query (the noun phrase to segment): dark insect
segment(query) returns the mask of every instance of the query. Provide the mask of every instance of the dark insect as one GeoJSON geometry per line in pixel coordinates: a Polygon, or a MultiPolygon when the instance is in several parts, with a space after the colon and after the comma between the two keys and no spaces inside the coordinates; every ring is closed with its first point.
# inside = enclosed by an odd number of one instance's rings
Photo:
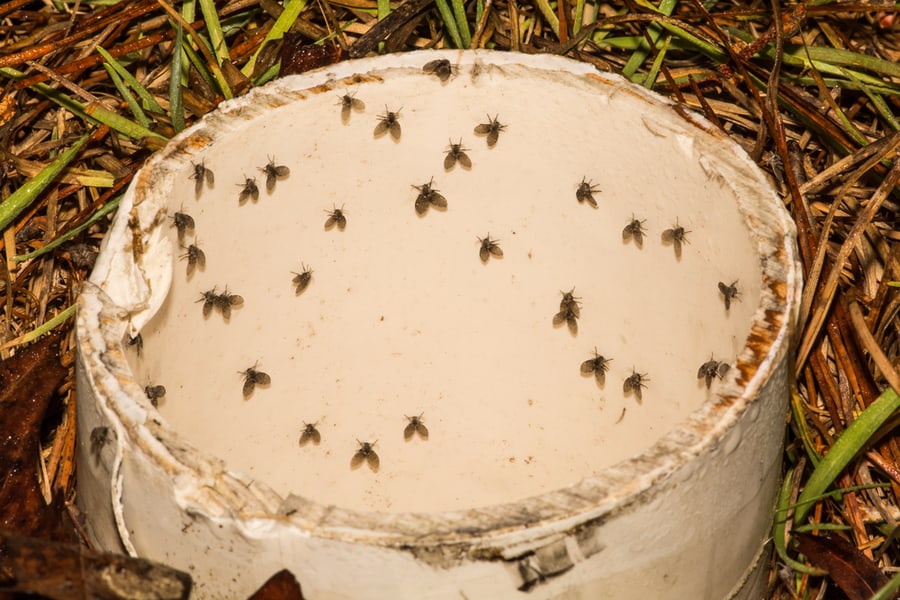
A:
{"type": "Polygon", "coordinates": [[[72,243],[67,246],[69,258],[74,266],[79,269],[89,270],[94,266],[98,253],[90,245],[81,243],[72,243]]]}
{"type": "Polygon", "coordinates": [[[142,353],[143,349],[143,340],[142,336],[139,332],[137,335],[133,337],[129,335],[128,345],[134,347],[138,356],[140,357],[142,353]]]}
{"type": "Polygon", "coordinates": [[[553,322],[554,327],[559,327],[565,322],[571,334],[576,335],[578,331],[578,327],[577,320],[580,316],[580,310],[577,304],[573,302],[560,309],[560,311],[554,315],[552,323],[553,322]]]}
{"type": "Polygon", "coordinates": [[[321,442],[321,436],[316,427],[317,423],[304,423],[304,428],[299,439],[299,445],[302,446],[311,441],[317,445],[321,442]]]}
{"type": "Polygon", "coordinates": [[[270,193],[274,190],[277,180],[287,178],[290,174],[290,170],[287,166],[277,165],[275,163],[274,157],[269,157],[269,161],[265,166],[265,167],[258,169],[266,174],[266,188],[268,193],[270,193]]]}
{"type": "Polygon", "coordinates": [[[729,286],[722,282],[718,282],[718,288],[724,297],[724,302],[726,310],[730,309],[732,299],[739,299],[740,294],[736,287],[737,280],[735,280],[729,286]]]}
{"type": "Polygon", "coordinates": [[[267,373],[257,370],[257,364],[253,364],[255,365],[243,371],[239,372],[244,378],[243,388],[242,388],[244,399],[248,398],[254,392],[256,385],[267,386],[271,383],[271,378],[267,373]]]}
{"type": "Polygon", "coordinates": [[[461,139],[458,143],[453,143],[451,139],[444,162],[444,169],[449,170],[453,168],[458,161],[463,168],[470,169],[472,165],[471,161],[466,153],[468,149],[463,147],[461,139]]]}
{"type": "Polygon", "coordinates": [[[646,383],[649,379],[646,373],[643,374],[639,373],[633,368],[631,375],[625,379],[623,386],[623,392],[626,393],[633,392],[635,395],[639,403],[642,401],[642,389],[647,387],[646,383]]]}
{"type": "Polygon", "coordinates": [[[90,435],[91,453],[99,458],[99,455],[102,449],[109,440],[109,429],[105,426],[99,426],[92,429],[90,435]]]}
{"type": "Polygon", "coordinates": [[[183,239],[187,230],[193,231],[195,227],[195,221],[189,214],[182,212],[177,212],[172,216],[173,220],[173,225],[177,230],[179,242],[183,239]]]}
{"type": "Polygon", "coordinates": [[[580,317],[580,306],[579,302],[580,298],[574,296],[574,287],[568,292],[560,291],[562,298],[559,307],[560,313],[569,310],[573,313],[575,317],[580,317]]]}
{"type": "Polygon", "coordinates": [[[595,376],[597,383],[604,383],[605,375],[608,370],[608,362],[613,359],[608,359],[598,353],[595,347],[594,352],[594,357],[581,363],[580,370],[581,374],[587,376],[592,374],[595,376]]]}
{"type": "Polygon", "coordinates": [[[355,93],[353,94],[345,93],[340,99],[339,104],[342,106],[341,113],[342,124],[347,124],[350,119],[352,111],[360,112],[365,109],[365,105],[362,100],[355,98],[355,93]]]}
{"type": "Polygon", "coordinates": [[[423,71],[427,73],[433,73],[443,82],[447,81],[455,71],[455,67],[453,67],[448,59],[437,59],[426,63],[423,67],[423,71]]]}
{"type": "Polygon", "coordinates": [[[325,211],[329,216],[325,223],[324,228],[326,230],[330,230],[336,225],[339,230],[343,231],[347,224],[347,220],[344,214],[342,205],[342,209],[334,208],[330,211],[325,211]]]}
{"type": "Polygon", "coordinates": [[[193,167],[193,172],[189,179],[195,180],[195,193],[198,197],[203,189],[204,179],[206,182],[207,186],[212,187],[214,184],[214,174],[212,170],[206,167],[203,161],[196,163],[192,163],[193,167]]]}
{"type": "Polygon", "coordinates": [[[226,320],[230,318],[232,307],[241,305],[244,301],[241,296],[234,294],[229,294],[226,286],[224,293],[218,294],[216,291],[216,286],[212,289],[201,293],[201,298],[196,302],[203,302],[203,316],[207,317],[214,308],[218,309],[223,315],[226,320]]]}
{"type": "Polygon", "coordinates": [[[211,310],[216,306],[218,297],[219,296],[216,292],[216,287],[212,289],[201,293],[201,298],[196,302],[203,302],[203,316],[206,317],[210,314],[211,310]]]}
{"type": "Polygon", "coordinates": [[[677,218],[676,223],[671,229],[667,229],[662,232],[661,238],[664,243],[673,243],[676,258],[680,258],[682,251],[682,245],[688,243],[686,236],[690,231],[679,225],[677,218]]]}
{"type": "MultiPolygon", "coordinates": [[[[214,305],[222,314],[227,321],[231,315],[231,310],[233,306],[239,306],[243,304],[244,300],[241,295],[229,294],[227,287],[226,287],[223,293],[216,296],[214,300],[214,305]]],[[[204,314],[206,314],[206,307],[204,304],[204,314]]]]}
{"type": "Polygon", "coordinates": [[[422,421],[423,413],[417,416],[406,416],[409,422],[404,430],[404,439],[408,441],[413,438],[414,434],[417,432],[422,439],[427,440],[429,436],[429,431],[422,421]]]}
{"type": "Polygon", "coordinates": [[[479,256],[482,262],[486,264],[491,256],[499,258],[503,258],[503,252],[498,244],[499,240],[492,240],[489,234],[484,238],[476,238],[480,244],[479,256]]]}
{"type": "Polygon", "coordinates": [[[144,390],[147,397],[151,403],[154,407],[158,407],[158,403],[160,399],[164,398],[166,394],[166,388],[161,385],[154,386],[152,384],[145,386],[144,390]]]}
{"type": "Polygon", "coordinates": [[[498,120],[498,115],[492,118],[487,114],[488,122],[486,123],[480,124],[475,127],[474,132],[475,134],[487,136],[487,145],[492,148],[498,141],[500,132],[505,130],[506,125],[500,124],[498,120]]]}
{"type": "Polygon", "coordinates": [[[419,191],[415,204],[415,210],[418,215],[424,215],[430,206],[434,206],[439,209],[447,209],[447,202],[445,197],[432,187],[433,181],[433,177],[429,182],[419,186],[413,185],[412,187],[419,191]]]}
{"type": "MultiPolygon", "coordinates": [[[[242,188],[238,197],[239,204],[243,205],[248,199],[252,199],[253,202],[257,202],[259,197],[259,190],[255,178],[245,177],[245,182],[237,185],[242,188]]],[[[274,188],[274,180],[272,185],[274,188]]],[[[287,167],[281,167],[285,169],[287,167]]]]}
{"type": "Polygon", "coordinates": [[[586,202],[594,208],[598,208],[598,204],[593,195],[595,193],[600,191],[599,187],[594,185],[584,177],[583,178],[576,192],[576,198],[579,203],[583,203],[586,202]]]}
{"type": "Polygon", "coordinates": [[[303,271],[300,273],[293,272],[295,276],[292,281],[296,286],[295,294],[299,295],[306,289],[311,281],[311,279],[313,272],[310,268],[302,264],[303,271]]]}
{"type": "Polygon", "coordinates": [[[188,251],[179,258],[183,260],[186,259],[188,263],[187,268],[187,275],[191,276],[197,266],[204,268],[206,259],[205,254],[196,244],[191,244],[185,249],[188,251]]]}
{"type": "Polygon", "coordinates": [[[636,219],[632,214],[632,219],[625,227],[622,232],[622,236],[623,242],[627,242],[628,240],[633,238],[636,244],[639,248],[642,247],[643,237],[646,232],[642,225],[647,221],[636,219]]]}
{"type": "Polygon", "coordinates": [[[377,116],[379,121],[374,130],[374,137],[379,138],[390,132],[391,136],[394,140],[399,141],[401,136],[401,127],[399,121],[400,108],[396,111],[389,111],[386,106],[386,111],[384,115],[377,116]]]}
{"type": "Polygon", "coordinates": [[[698,370],[697,375],[697,379],[705,379],[706,388],[709,389],[714,378],[723,379],[729,370],[730,369],[730,365],[724,362],[717,361],[711,356],[710,360],[702,364],[698,370]]]}
{"type": "Polygon", "coordinates": [[[367,462],[373,472],[378,472],[380,465],[380,460],[377,454],[374,450],[374,447],[377,442],[362,442],[358,440],[359,448],[352,458],[350,463],[351,469],[355,469],[361,466],[363,462],[367,462]]]}

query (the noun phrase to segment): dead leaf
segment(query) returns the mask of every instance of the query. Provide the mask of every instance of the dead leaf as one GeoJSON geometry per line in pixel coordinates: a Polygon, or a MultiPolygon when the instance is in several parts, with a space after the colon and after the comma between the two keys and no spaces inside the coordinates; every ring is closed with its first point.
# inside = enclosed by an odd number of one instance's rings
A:
{"type": "Polygon", "coordinates": [[[841,537],[829,535],[815,536],[803,533],[793,533],[799,551],[807,557],[812,565],[828,572],[829,576],[847,596],[849,600],[867,600],[877,591],[888,583],[888,579],[874,562],[857,549],[855,545],[841,537]]]}
{"type": "Polygon", "coordinates": [[[48,506],[42,497],[37,474],[41,425],[55,392],[66,376],[67,370],[60,364],[59,349],[61,334],[55,334],[43,338],[0,364],[0,470],[0,529],[43,538],[70,541],[74,541],[74,534],[71,527],[63,527],[61,506],[48,506]]]}
{"type": "Polygon", "coordinates": [[[283,569],[275,574],[261,587],[248,598],[248,600],[303,600],[301,587],[292,573],[288,569],[283,569]]]}
{"type": "Polygon", "coordinates": [[[281,63],[279,76],[302,73],[310,70],[332,64],[341,60],[342,50],[337,44],[326,40],[322,45],[312,44],[303,44],[303,38],[298,34],[287,32],[284,37],[281,49],[281,63]]]}

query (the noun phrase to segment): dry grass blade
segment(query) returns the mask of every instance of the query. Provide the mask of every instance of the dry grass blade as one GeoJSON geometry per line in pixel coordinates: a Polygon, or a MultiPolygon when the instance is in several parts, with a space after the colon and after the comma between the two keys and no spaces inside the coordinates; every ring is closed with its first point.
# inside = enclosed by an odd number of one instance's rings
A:
{"type": "Polygon", "coordinates": [[[830,304],[834,297],[841,273],[841,267],[849,257],[866,227],[870,225],[876,213],[894,189],[900,179],[900,161],[896,161],[888,175],[870,199],[863,212],[859,217],[841,247],[834,261],[834,265],[830,272],[827,280],[821,290],[819,299],[803,334],[796,361],[796,370],[802,369],[810,353],[827,315],[830,304]]]}

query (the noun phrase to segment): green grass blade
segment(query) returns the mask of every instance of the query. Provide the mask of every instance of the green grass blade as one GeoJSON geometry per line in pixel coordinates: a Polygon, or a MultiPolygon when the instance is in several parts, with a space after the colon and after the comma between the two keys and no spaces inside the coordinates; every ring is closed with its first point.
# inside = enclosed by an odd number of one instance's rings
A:
{"type": "MultiPolygon", "coordinates": [[[[376,5],[376,17],[378,21],[385,19],[390,13],[390,0],[377,0],[376,5]]],[[[379,53],[383,52],[385,44],[384,42],[379,42],[378,47],[378,51],[379,53]]]]}
{"type": "Polygon", "coordinates": [[[644,78],[642,84],[646,89],[651,90],[654,86],[664,58],[667,52],[672,37],[671,35],[667,35],[661,47],[658,51],[650,70],[644,78]]]}
{"type": "Polygon", "coordinates": [[[23,210],[29,206],[75,157],[89,138],[89,134],[85,134],[70,148],[61,154],[35,176],[19,188],[0,204],[0,231],[4,230],[23,210]]]}
{"type": "Polygon", "coordinates": [[[220,66],[224,60],[230,60],[230,55],[218,16],[213,0],[199,0],[200,8],[203,15],[212,48],[212,51],[220,66]]]}
{"type": "MultiPolygon", "coordinates": [[[[650,54],[650,48],[645,39],[642,39],[639,48],[635,50],[629,58],[622,70],[623,76],[633,80],[636,72],[650,54]]],[[[677,0],[662,0],[658,9],[645,2],[639,2],[637,3],[666,16],[670,16],[676,4],[677,0]]],[[[648,36],[653,44],[656,44],[662,29],[658,23],[650,24],[646,29],[648,36]]]]}
{"type": "Polygon", "coordinates": [[[146,137],[154,137],[162,139],[166,139],[165,137],[115,112],[109,110],[98,104],[84,106],[84,113],[101,123],[106,125],[118,132],[134,140],[140,140],[146,137]]]}
{"type": "Polygon", "coordinates": [[[28,343],[37,339],[42,335],[51,331],[75,315],[76,307],[74,304],[68,307],[57,315],[44,323],[35,329],[9,342],[3,346],[3,350],[17,345],[28,343]]]}
{"type": "Polygon", "coordinates": [[[548,0],[536,0],[537,7],[545,20],[550,26],[555,35],[559,38],[559,20],[548,0]]]}
{"type": "Polygon", "coordinates": [[[804,417],[801,398],[796,392],[792,392],[790,405],[793,416],[793,421],[799,430],[798,434],[804,446],[808,459],[815,469],[821,460],[821,458],[815,449],[810,436],[807,422],[804,417]]]}
{"type": "Polygon", "coordinates": [[[786,526],[794,472],[794,468],[788,470],[782,483],[777,502],[773,530],[773,542],[777,553],[783,562],[798,572],[810,574],[821,574],[821,572],[795,560],[788,555],[786,544],[786,526]]]}
{"type": "MultiPolygon", "coordinates": [[[[184,44],[182,48],[189,62],[206,82],[212,90],[219,87],[214,75],[210,72],[201,56],[193,48],[190,44],[184,44]]],[[[189,69],[183,68],[182,80],[187,81],[187,74],[189,69]]],[[[182,65],[186,64],[182,59],[182,65]]]]}
{"type": "Polygon", "coordinates": [[[108,202],[94,213],[86,222],[63,235],[55,239],[41,248],[26,254],[14,256],[12,260],[19,261],[23,261],[33,259],[47,253],[76,236],[102,218],[114,210],[118,207],[122,196],[121,195],[108,202]]]}
{"type": "Polygon", "coordinates": [[[815,62],[826,63],[830,65],[865,70],[887,77],[900,78],[900,64],[849,50],[843,49],[819,46],[809,46],[805,51],[802,47],[790,45],[785,50],[802,57],[807,49],[811,59],[815,62]]]}
{"type": "Polygon", "coordinates": [[[893,131],[898,131],[900,126],[891,111],[884,99],[869,86],[862,82],[859,78],[854,75],[853,71],[846,69],[842,69],[849,80],[854,81],[862,90],[870,100],[881,117],[886,121],[893,131]]]}
{"type": "MultiPolygon", "coordinates": [[[[88,107],[72,98],[64,93],[45,84],[39,83],[28,87],[41,95],[63,107],[92,125],[104,124],[124,135],[138,140],[145,137],[167,138],[98,105],[88,107]]],[[[15,80],[24,79],[24,74],[7,66],[0,69],[0,74],[15,80]]]]}
{"type": "Polygon", "coordinates": [[[813,504],[813,499],[821,496],[836,478],[863,447],[867,445],[875,433],[900,407],[900,395],[890,387],[852,422],[837,439],[828,452],[813,472],[798,499],[794,521],[802,524],[813,504]]]}
{"type": "Polygon", "coordinates": [[[126,86],[124,82],[115,69],[108,64],[103,64],[104,67],[118,91],[120,96],[124,99],[135,118],[140,125],[146,128],[150,125],[151,121],[143,111],[138,103],[126,86]]]}
{"type": "Polygon", "coordinates": [[[144,109],[156,112],[161,114],[165,112],[155,99],[144,86],[140,84],[134,76],[119,62],[102,47],[97,46],[97,50],[104,58],[107,62],[139,97],[143,104],[144,109]]]}
{"type": "Polygon", "coordinates": [[[464,0],[451,0],[451,5],[454,15],[462,44],[461,48],[471,48],[471,35],[468,24],[464,2],[464,0]]]}
{"type": "Polygon", "coordinates": [[[434,0],[448,33],[456,48],[462,48],[462,40],[458,30],[457,29],[455,20],[450,8],[445,0],[434,0]]]}
{"type": "Polygon", "coordinates": [[[176,23],[176,36],[171,65],[170,69],[169,96],[170,105],[169,114],[174,131],[177,133],[181,131],[185,128],[185,122],[181,80],[182,68],[183,29],[181,23],[176,23]]]}
{"type": "Polygon", "coordinates": [[[883,587],[874,594],[869,600],[892,600],[896,591],[900,589],[900,573],[898,573],[883,587]]]}
{"type": "Polygon", "coordinates": [[[256,51],[247,62],[241,70],[244,75],[248,77],[252,76],[257,58],[259,53],[269,41],[274,40],[281,39],[286,31],[292,26],[306,5],[306,0],[288,0],[284,5],[284,9],[256,51]]]}

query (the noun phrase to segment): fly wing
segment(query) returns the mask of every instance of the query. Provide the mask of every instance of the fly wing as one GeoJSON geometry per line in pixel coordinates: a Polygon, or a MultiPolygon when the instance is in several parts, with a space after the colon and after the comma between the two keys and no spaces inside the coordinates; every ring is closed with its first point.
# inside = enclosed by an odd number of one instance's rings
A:
{"type": "Polygon", "coordinates": [[[410,421],[404,430],[404,440],[410,440],[413,436],[416,430],[416,424],[412,421],[410,421]]]}
{"type": "Polygon", "coordinates": [[[366,458],[370,468],[375,472],[379,471],[380,465],[380,460],[377,454],[372,450],[370,450],[366,458]]]}
{"type": "Polygon", "coordinates": [[[424,194],[419,194],[416,200],[415,205],[415,210],[418,215],[424,215],[427,211],[429,206],[429,202],[427,198],[424,194]]]}

